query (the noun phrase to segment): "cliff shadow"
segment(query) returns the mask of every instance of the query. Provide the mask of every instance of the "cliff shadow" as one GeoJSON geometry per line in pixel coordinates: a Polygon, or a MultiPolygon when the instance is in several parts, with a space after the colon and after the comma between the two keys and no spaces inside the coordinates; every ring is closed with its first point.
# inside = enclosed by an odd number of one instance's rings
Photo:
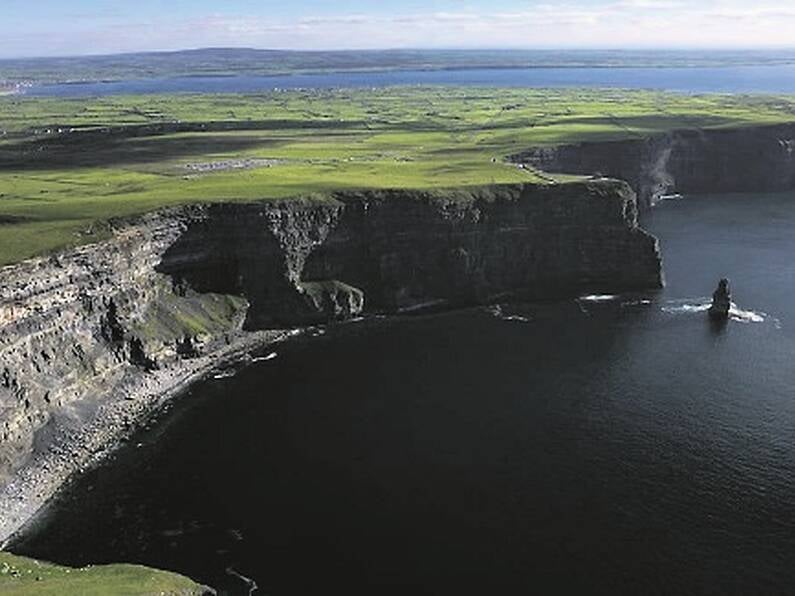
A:
{"type": "Polygon", "coordinates": [[[243,328],[250,330],[273,328],[290,321],[293,312],[298,310],[300,303],[295,286],[288,281],[285,251],[265,220],[244,207],[236,209],[223,206],[211,206],[207,209],[208,217],[192,223],[173,245],[166,250],[156,270],[170,277],[175,293],[185,296],[190,291],[202,294],[213,293],[244,297],[250,303],[243,328]]]}
{"type": "Polygon", "coordinates": [[[78,168],[146,164],[156,164],[164,161],[223,153],[231,153],[278,147],[285,142],[254,136],[215,134],[195,134],[190,136],[170,137],[161,136],[126,138],[94,138],[83,140],[26,141],[0,147],[0,170],[43,170],[57,167],[78,168]]]}

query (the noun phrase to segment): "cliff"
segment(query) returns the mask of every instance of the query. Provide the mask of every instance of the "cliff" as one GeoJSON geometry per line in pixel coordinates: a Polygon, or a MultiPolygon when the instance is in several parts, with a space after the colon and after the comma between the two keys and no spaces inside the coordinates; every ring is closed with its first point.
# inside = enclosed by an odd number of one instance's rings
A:
{"type": "Polygon", "coordinates": [[[510,157],[515,163],[524,163],[545,171],[587,175],[600,174],[628,181],[637,193],[642,207],[649,206],[661,195],[679,193],[774,192],[795,189],[795,123],[742,128],[674,131],[663,135],[611,142],[591,142],[532,149],[510,157]]]}
{"type": "Polygon", "coordinates": [[[283,201],[185,206],[115,223],[111,240],[0,270],[0,539],[6,538],[46,501],[66,478],[130,429],[165,398],[218,365],[285,336],[284,329],[355,316],[365,312],[398,312],[430,305],[454,307],[587,291],[642,290],[661,286],[661,266],[657,240],[638,227],[635,195],[624,182],[604,180],[553,186],[520,185],[445,192],[369,191],[283,201]]]}
{"type": "Polygon", "coordinates": [[[202,209],[203,214],[164,254],[158,270],[198,291],[245,296],[250,304],[246,329],[299,324],[357,313],[365,302],[369,311],[398,312],[433,303],[456,307],[487,303],[499,298],[539,298],[591,289],[642,289],[660,286],[660,262],[655,240],[638,227],[635,195],[624,182],[604,181],[553,186],[518,185],[449,192],[376,191],[336,193],[328,201],[294,200],[266,205],[214,205],[202,209]],[[326,307],[318,310],[316,298],[320,299],[326,307]],[[335,284],[333,297],[328,291],[331,282],[335,284]]]}

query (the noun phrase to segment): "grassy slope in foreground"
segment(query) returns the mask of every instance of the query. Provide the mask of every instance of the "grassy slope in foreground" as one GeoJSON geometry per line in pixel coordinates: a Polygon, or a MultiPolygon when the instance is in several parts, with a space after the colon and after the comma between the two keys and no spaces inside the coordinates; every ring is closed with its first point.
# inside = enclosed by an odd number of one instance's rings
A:
{"type": "Polygon", "coordinates": [[[113,596],[184,595],[200,595],[206,593],[206,589],[185,577],[175,574],[132,565],[116,565],[89,567],[81,569],[75,569],[58,566],[0,552],[0,594],[11,596],[48,596],[78,595],[85,596],[113,596]]]}
{"type": "Polygon", "coordinates": [[[0,266],[100,237],[102,221],[167,206],[195,202],[272,199],[354,188],[447,188],[525,182],[549,183],[549,177],[504,163],[503,157],[534,146],[645,137],[674,129],[734,127],[795,121],[795,99],[783,97],[693,96],[644,91],[433,88],[400,87],[387,89],[276,92],[256,95],[189,95],[60,99],[0,97],[0,266]],[[123,126],[210,123],[207,130],[130,135],[123,126]],[[113,134],[99,133],[99,127],[122,127],[113,134]],[[58,130],[79,130],[66,136],[58,130]]]}

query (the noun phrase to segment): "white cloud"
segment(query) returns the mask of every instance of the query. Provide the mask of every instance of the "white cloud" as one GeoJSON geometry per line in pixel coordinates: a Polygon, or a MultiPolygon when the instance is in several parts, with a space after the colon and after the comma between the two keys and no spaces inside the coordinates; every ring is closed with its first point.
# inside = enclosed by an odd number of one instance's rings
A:
{"type": "Polygon", "coordinates": [[[563,2],[528,3],[526,10],[494,11],[466,9],[442,12],[418,12],[390,15],[356,13],[286,19],[257,16],[243,17],[220,14],[181,21],[168,20],[108,25],[106,20],[84,20],[77,30],[66,27],[45,31],[26,31],[24,35],[7,35],[0,39],[0,55],[13,53],[13,49],[27,45],[51,53],[80,53],[86,46],[97,52],[103,52],[227,45],[293,49],[424,47],[755,47],[790,46],[795,44],[790,32],[795,20],[795,6],[788,6],[779,1],[703,0],[697,3],[678,0],[610,0],[597,4],[570,0],[563,2]]]}
{"type": "MultiPolygon", "coordinates": [[[[359,14],[306,18],[291,22],[276,22],[262,18],[240,19],[217,18],[212,25],[212,34],[222,38],[230,33],[247,32],[246,43],[263,47],[348,48],[409,46],[418,47],[591,47],[686,46],[690,47],[731,46],[741,47],[791,45],[795,42],[782,21],[795,19],[795,9],[772,2],[758,2],[753,5],[732,0],[709,0],[694,5],[676,0],[615,0],[598,5],[587,5],[574,2],[536,5],[524,11],[502,12],[436,12],[383,16],[359,14]]],[[[198,22],[193,26],[205,30],[208,23],[198,22]]]]}

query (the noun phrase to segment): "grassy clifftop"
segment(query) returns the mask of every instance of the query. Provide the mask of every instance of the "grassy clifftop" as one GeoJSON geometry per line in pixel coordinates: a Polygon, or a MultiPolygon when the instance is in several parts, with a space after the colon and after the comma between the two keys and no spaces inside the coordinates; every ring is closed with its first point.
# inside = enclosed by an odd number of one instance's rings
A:
{"type": "Polygon", "coordinates": [[[10,596],[61,596],[71,594],[85,596],[106,596],[111,594],[118,596],[147,596],[151,595],[186,596],[202,595],[208,593],[207,589],[184,577],[175,574],[132,565],[119,565],[101,566],[76,569],[58,566],[12,555],[7,553],[0,553],[0,593],[10,596]]]}
{"type": "Polygon", "coordinates": [[[124,97],[73,100],[0,97],[0,265],[98,237],[95,224],[106,219],[188,202],[269,199],[351,188],[440,188],[524,182],[551,183],[551,177],[506,163],[502,158],[533,146],[650,136],[674,129],[734,127],[795,121],[795,99],[780,97],[694,96],[639,91],[435,88],[404,88],[370,90],[296,91],[249,95],[191,95],[124,97]]]}

